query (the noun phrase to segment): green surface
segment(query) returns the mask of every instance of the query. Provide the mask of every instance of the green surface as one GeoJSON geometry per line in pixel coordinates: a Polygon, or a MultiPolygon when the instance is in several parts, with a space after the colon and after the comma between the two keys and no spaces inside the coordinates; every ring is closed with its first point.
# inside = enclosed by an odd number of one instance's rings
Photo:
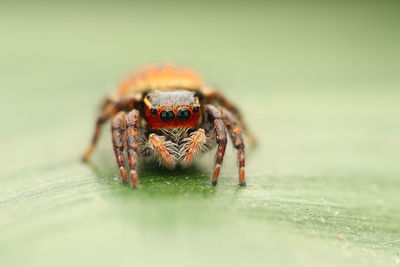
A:
{"type": "Polygon", "coordinates": [[[345,1],[326,4],[313,2],[273,3],[202,3],[187,5],[178,2],[145,4],[111,3],[18,4],[1,1],[0,6],[0,88],[1,92],[0,163],[0,266],[340,266],[400,266],[400,170],[399,165],[400,137],[400,74],[400,6],[396,1],[355,3],[345,1]],[[175,62],[194,67],[209,81],[220,86],[241,108],[259,140],[258,148],[249,152],[247,163],[248,187],[238,188],[233,149],[229,149],[218,187],[212,188],[209,183],[213,154],[206,155],[196,168],[176,171],[154,170],[148,165],[140,170],[142,186],[138,191],[119,184],[107,127],[90,166],[78,160],[88,142],[99,101],[124,75],[137,66],[148,62],[175,62]]]}

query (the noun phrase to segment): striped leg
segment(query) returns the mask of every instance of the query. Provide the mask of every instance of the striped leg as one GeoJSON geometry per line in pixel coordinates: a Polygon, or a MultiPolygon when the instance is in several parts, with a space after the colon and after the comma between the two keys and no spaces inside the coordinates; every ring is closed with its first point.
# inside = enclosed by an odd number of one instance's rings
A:
{"type": "Polygon", "coordinates": [[[239,167],[239,183],[242,187],[246,185],[245,174],[245,153],[244,149],[245,147],[240,127],[239,126],[238,120],[231,112],[226,109],[222,108],[222,118],[227,128],[233,142],[234,146],[236,149],[238,154],[237,155],[239,167]]]}
{"type": "Polygon", "coordinates": [[[138,139],[139,135],[138,131],[139,119],[139,113],[136,109],[128,113],[125,118],[126,126],[126,146],[127,152],[130,171],[130,183],[132,187],[136,188],[139,182],[136,168],[137,162],[138,139]]]}
{"type": "Polygon", "coordinates": [[[212,176],[212,183],[214,186],[217,185],[221,166],[223,161],[227,143],[227,137],[224,124],[221,118],[221,114],[219,110],[215,106],[211,105],[206,105],[205,110],[206,114],[206,118],[209,122],[213,124],[215,132],[217,145],[217,150],[216,154],[215,163],[212,176]]]}
{"type": "Polygon", "coordinates": [[[123,153],[124,149],[124,135],[126,127],[125,114],[127,113],[123,112],[119,112],[112,120],[111,127],[112,135],[112,139],[113,147],[117,163],[120,171],[121,179],[122,182],[125,183],[127,182],[127,175],[123,153]]]}
{"type": "Polygon", "coordinates": [[[92,154],[99,138],[101,130],[101,126],[109,119],[113,116],[120,111],[131,110],[135,105],[138,101],[138,95],[129,95],[121,98],[116,101],[112,101],[107,98],[102,106],[102,112],[96,121],[95,128],[93,133],[91,142],[89,146],[83,155],[82,158],[83,161],[87,161],[92,154]]]}
{"type": "Polygon", "coordinates": [[[105,108],[103,113],[99,116],[96,122],[94,131],[93,133],[91,142],[89,146],[86,150],[82,157],[82,161],[86,161],[89,159],[93,152],[99,138],[101,130],[101,126],[109,119],[114,115],[116,114],[118,110],[113,106],[110,105],[105,108]]]}
{"type": "Polygon", "coordinates": [[[214,87],[210,86],[206,86],[203,90],[204,95],[208,103],[216,102],[220,104],[220,105],[231,113],[237,119],[235,119],[237,124],[242,128],[243,133],[247,136],[249,141],[250,141],[250,144],[254,146],[257,142],[257,140],[255,136],[248,128],[245,122],[242,117],[240,112],[236,105],[234,104],[223,95],[214,87]]]}

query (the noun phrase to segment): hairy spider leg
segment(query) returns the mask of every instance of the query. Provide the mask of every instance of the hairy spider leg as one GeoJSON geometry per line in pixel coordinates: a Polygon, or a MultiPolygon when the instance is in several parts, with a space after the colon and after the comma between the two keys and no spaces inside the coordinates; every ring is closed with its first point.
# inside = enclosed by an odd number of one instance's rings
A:
{"type": "Polygon", "coordinates": [[[127,183],[128,179],[123,152],[126,150],[128,158],[129,168],[129,180],[132,187],[137,187],[139,182],[136,167],[137,158],[138,138],[138,129],[139,113],[137,110],[133,110],[127,114],[127,113],[123,111],[119,112],[112,120],[111,126],[112,134],[112,139],[113,147],[117,163],[119,167],[120,171],[121,179],[123,183],[127,183]]]}
{"type": "Polygon", "coordinates": [[[244,134],[248,137],[248,139],[252,145],[254,145],[258,142],[255,136],[248,128],[245,122],[242,117],[241,113],[235,104],[234,104],[223,95],[215,88],[210,86],[206,86],[208,87],[204,90],[204,97],[208,103],[216,102],[222,106],[224,108],[232,113],[236,118],[237,124],[240,125],[243,130],[244,134]]]}
{"type": "Polygon", "coordinates": [[[216,138],[217,148],[214,167],[212,175],[212,183],[214,186],[217,185],[220,171],[224,156],[227,144],[227,137],[224,124],[221,117],[221,113],[215,106],[211,105],[206,105],[205,108],[206,115],[206,119],[213,124],[216,138]]]}
{"type": "Polygon", "coordinates": [[[237,157],[239,168],[239,183],[242,187],[246,185],[245,176],[245,147],[242,135],[241,129],[240,129],[238,120],[231,112],[224,108],[222,108],[222,118],[227,128],[234,146],[236,148],[237,152],[237,157]]]}
{"type": "Polygon", "coordinates": [[[104,123],[120,111],[128,110],[134,107],[138,100],[136,95],[129,95],[121,98],[115,101],[111,101],[108,97],[104,102],[102,106],[102,112],[97,119],[95,124],[95,128],[93,132],[91,142],[89,146],[86,150],[82,157],[82,161],[88,161],[93,152],[95,148],[101,132],[101,128],[104,123]]]}
{"type": "Polygon", "coordinates": [[[127,114],[125,118],[126,118],[126,145],[128,160],[130,171],[130,183],[133,188],[137,187],[139,182],[136,166],[137,160],[137,155],[139,139],[139,110],[133,110],[127,114]]]}
{"type": "Polygon", "coordinates": [[[113,148],[118,166],[120,171],[121,179],[122,182],[125,183],[128,181],[125,163],[123,153],[125,145],[125,140],[124,135],[126,128],[125,112],[121,111],[113,118],[111,124],[112,138],[113,148]]]}

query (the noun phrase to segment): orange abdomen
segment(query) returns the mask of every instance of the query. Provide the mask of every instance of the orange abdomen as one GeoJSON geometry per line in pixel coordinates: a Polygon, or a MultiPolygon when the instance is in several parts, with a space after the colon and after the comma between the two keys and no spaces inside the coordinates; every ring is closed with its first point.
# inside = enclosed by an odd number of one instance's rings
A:
{"type": "Polygon", "coordinates": [[[150,65],[136,71],[120,83],[116,93],[120,96],[129,94],[155,90],[171,90],[176,89],[197,90],[204,84],[200,76],[192,70],[171,65],[150,65]]]}

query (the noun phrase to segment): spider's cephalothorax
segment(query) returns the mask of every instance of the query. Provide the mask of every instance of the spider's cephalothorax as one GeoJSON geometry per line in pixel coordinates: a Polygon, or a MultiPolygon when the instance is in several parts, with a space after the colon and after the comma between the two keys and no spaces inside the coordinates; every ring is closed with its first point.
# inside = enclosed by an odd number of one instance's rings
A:
{"type": "Polygon", "coordinates": [[[170,91],[156,91],[148,93],[144,98],[142,113],[145,120],[149,142],[145,142],[140,146],[141,154],[152,156],[162,165],[172,168],[179,164],[183,166],[189,166],[198,153],[206,150],[206,145],[207,139],[204,130],[197,129],[201,119],[201,106],[199,94],[193,91],[185,90],[172,90],[170,91]],[[162,141],[166,149],[162,150],[158,149],[157,144],[162,141]]]}
{"type": "Polygon", "coordinates": [[[83,156],[83,160],[87,161],[92,153],[99,136],[101,125],[110,118],[112,118],[111,128],[112,132],[112,140],[117,163],[119,167],[122,181],[127,183],[128,179],[135,188],[138,184],[138,176],[136,170],[137,157],[148,157],[153,159],[161,165],[171,169],[179,165],[185,167],[190,166],[197,155],[212,148],[217,145],[215,163],[212,175],[212,184],[216,186],[227,143],[227,130],[238,153],[239,173],[239,185],[245,185],[244,162],[244,145],[241,131],[246,131],[244,123],[236,107],[212,87],[205,85],[197,74],[190,70],[167,65],[168,66],[150,66],[136,72],[123,81],[115,92],[107,98],[102,107],[102,112],[97,121],[91,144],[83,156]],[[129,176],[126,170],[124,152],[126,152],[129,166],[129,176]]]}

